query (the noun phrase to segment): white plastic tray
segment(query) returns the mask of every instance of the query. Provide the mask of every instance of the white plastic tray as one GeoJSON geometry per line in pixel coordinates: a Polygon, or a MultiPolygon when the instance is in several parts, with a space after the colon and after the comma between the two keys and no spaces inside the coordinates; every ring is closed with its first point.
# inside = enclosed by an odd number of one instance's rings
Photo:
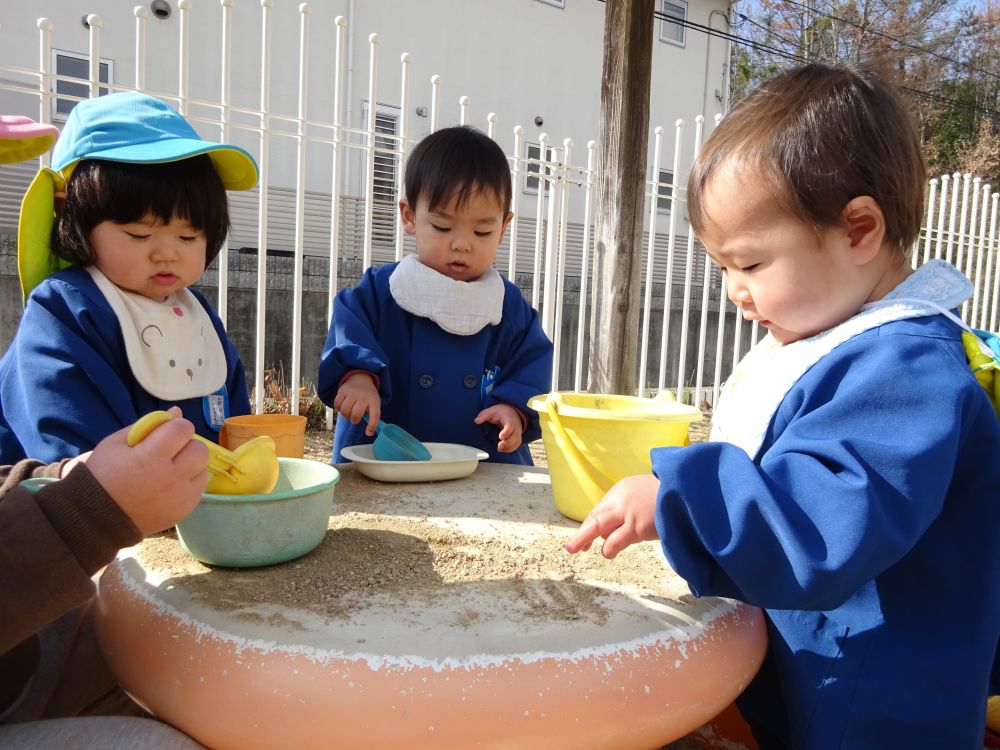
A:
{"type": "Polygon", "coordinates": [[[429,461],[382,461],[374,458],[371,444],[357,445],[343,448],[341,452],[343,459],[352,461],[360,472],[367,477],[384,482],[425,482],[455,479],[467,476],[473,473],[481,460],[488,458],[488,453],[472,447],[458,444],[438,443],[424,443],[432,455],[429,461]]]}

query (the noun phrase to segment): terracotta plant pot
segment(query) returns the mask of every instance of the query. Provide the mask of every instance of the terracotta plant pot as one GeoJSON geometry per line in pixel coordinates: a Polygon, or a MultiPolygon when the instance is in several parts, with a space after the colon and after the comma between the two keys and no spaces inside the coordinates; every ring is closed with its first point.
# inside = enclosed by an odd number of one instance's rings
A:
{"type": "Polygon", "coordinates": [[[268,435],[274,439],[277,457],[304,458],[304,438],[307,421],[306,416],[280,413],[269,413],[230,417],[226,419],[220,437],[220,444],[232,450],[255,437],[262,435],[268,435]]]}

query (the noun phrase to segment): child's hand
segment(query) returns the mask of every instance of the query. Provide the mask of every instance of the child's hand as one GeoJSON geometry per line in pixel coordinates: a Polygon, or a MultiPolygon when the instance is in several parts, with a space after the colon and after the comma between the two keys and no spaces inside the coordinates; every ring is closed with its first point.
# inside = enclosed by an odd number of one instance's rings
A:
{"type": "Polygon", "coordinates": [[[189,514],[198,503],[208,479],[207,465],[209,455],[207,447],[192,439],[194,428],[190,421],[180,418],[181,411],[172,406],[169,411],[174,418],[158,427],[147,437],[133,447],[129,447],[125,439],[130,428],[124,428],[104,439],[90,453],[80,457],[64,467],[64,476],[77,463],[84,462],[95,478],[144,535],[168,528],[189,514]]]}
{"type": "Polygon", "coordinates": [[[370,374],[359,372],[347,378],[339,387],[334,402],[334,408],[353,423],[357,424],[367,412],[368,421],[365,433],[370,437],[375,435],[375,429],[380,419],[381,401],[379,394],[370,374]]]}
{"type": "Polygon", "coordinates": [[[629,476],[616,483],[592,510],[577,532],[565,546],[566,550],[571,553],[587,550],[596,538],[603,537],[605,541],[601,548],[602,555],[608,559],[612,559],[625,548],[637,542],[654,540],[658,538],[654,519],[659,480],[652,474],[629,476]]]}
{"type": "Polygon", "coordinates": [[[500,429],[497,448],[499,452],[509,453],[514,451],[521,446],[523,427],[521,417],[517,410],[506,404],[496,404],[481,411],[473,421],[477,424],[488,422],[497,425],[500,429]]]}

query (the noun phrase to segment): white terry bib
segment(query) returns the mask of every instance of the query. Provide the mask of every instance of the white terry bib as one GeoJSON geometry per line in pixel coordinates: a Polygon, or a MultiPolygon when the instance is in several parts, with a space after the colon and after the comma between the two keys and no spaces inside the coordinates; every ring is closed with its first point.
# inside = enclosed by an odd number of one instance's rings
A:
{"type": "Polygon", "coordinates": [[[773,415],[789,390],[810,367],[842,343],[867,330],[891,321],[936,314],[942,309],[953,310],[972,295],[972,283],[949,263],[934,259],[917,269],[882,300],[863,306],[857,314],[839,325],[810,338],[783,345],[769,333],[754,346],[736,367],[723,389],[713,416],[710,440],[729,442],[742,448],[752,459],[756,458],[773,415]]]}
{"type": "Polygon", "coordinates": [[[450,333],[466,336],[476,334],[487,325],[496,325],[501,322],[504,296],[503,279],[495,269],[490,268],[477,280],[466,282],[452,279],[422,264],[414,254],[402,259],[390,276],[389,283],[390,291],[397,304],[406,311],[418,316],[428,318],[450,333]]]}
{"type": "Polygon", "coordinates": [[[224,350],[208,313],[188,289],[182,289],[162,303],[119,288],[94,266],[88,266],[88,271],[116,314],[122,331],[127,357],[133,373],[139,383],[147,392],[165,401],[177,401],[205,396],[217,392],[226,382],[226,363],[224,350]]]}

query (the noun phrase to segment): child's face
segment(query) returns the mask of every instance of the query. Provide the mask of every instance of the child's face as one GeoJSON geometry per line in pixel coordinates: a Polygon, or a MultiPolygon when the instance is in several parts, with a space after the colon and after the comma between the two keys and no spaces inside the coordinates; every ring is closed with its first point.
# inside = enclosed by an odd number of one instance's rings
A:
{"type": "Polygon", "coordinates": [[[158,301],[164,300],[173,293],[196,282],[204,272],[206,255],[206,239],[204,233],[191,226],[188,221],[174,217],[166,225],[154,217],[148,215],[139,221],[122,225],[107,220],[94,227],[87,239],[97,258],[95,266],[118,287],[158,301]]]}
{"type": "Polygon", "coordinates": [[[474,191],[464,205],[458,208],[454,197],[444,205],[430,212],[426,198],[420,197],[413,208],[405,201],[399,202],[404,232],[415,236],[417,256],[423,264],[455,280],[472,281],[482,276],[492,265],[499,245],[511,217],[510,213],[504,214],[494,195],[488,191],[474,191]]]}
{"type": "Polygon", "coordinates": [[[779,341],[785,344],[813,336],[848,319],[868,300],[875,287],[871,269],[859,264],[846,228],[834,227],[817,231],[782,208],[775,200],[776,191],[770,180],[748,170],[722,165],[706,186],[704,205],[709,221],[700,237],[714,263],[727,272],[727,294],[747,320],[760,322],[779,341]]]}

